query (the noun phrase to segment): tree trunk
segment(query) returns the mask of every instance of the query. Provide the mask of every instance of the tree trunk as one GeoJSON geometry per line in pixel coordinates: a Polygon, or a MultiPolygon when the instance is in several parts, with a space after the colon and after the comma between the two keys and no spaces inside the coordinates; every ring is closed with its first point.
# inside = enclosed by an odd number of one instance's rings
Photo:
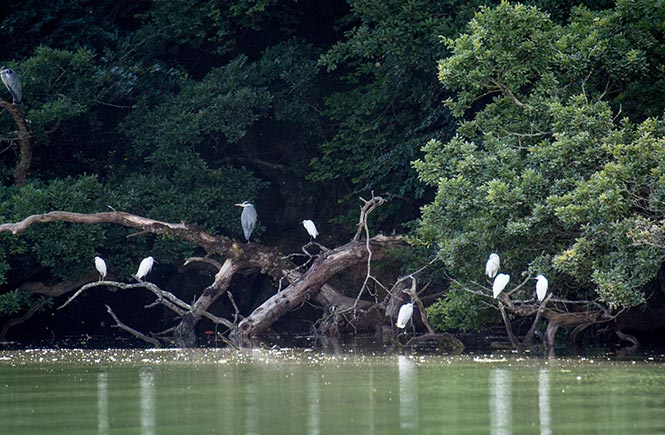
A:
{"type": "MultiPolygon", "coordinates": [[[[300,279],[294,282],[285,289],[271,297],[256,309],[231,332],[231,339],[238,345],[248,342],[251,337],[259,335],[264,332],[277,320],[288,311],[300,306],[306,299],[317,292],[334,275],[351,266],[366,262],[368,253],[365,241],[352,241],[342,247],[323,253],[300,279]]],[[[382,258],[384,249],[402,244],[404,238],[396,237],[376,236],[369,241],[370,248],[373,253],[373,259],[378,260],[382,258]]]]}
{"type": "Polygon", "coordinates": [[[19,153],[19,158],[14,171],[15,184],[20,187],[24,186],[26,181],[32,158],[33,142],[31,133],[26,122],[25,117],[19,107],[0,98],[0,106],[9,112],[14,119],[18,129],[19,153]]]}

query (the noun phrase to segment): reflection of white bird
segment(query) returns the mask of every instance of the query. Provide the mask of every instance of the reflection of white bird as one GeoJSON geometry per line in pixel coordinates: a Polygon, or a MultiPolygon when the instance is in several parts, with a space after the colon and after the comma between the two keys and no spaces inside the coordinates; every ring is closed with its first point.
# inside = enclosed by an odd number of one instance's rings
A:
{"type": "Polygon", "coordinates": [[[151,270],[154,262],[154,258],[151,256],[144,258],[140,263],[138,270],[134,276],[137,280],[142,280],[151,270]]]}
{"type": "Polygon", "coordinates": [[[500,257],[495,253],[491,253],[486,264],[486,275],[492,280],[497,274],[499,270],[500,266],[500,257]]]}
{"type": "Polygon", "coordinates": [[[544,299],[547,293],[548,287],[548,281],[544,275],[540,274],[535,278],[537,279],[536,288],[536,293],[538,300],[542,302],[544,299]]]}
{"type": "Polygon", "coordinates": [[[3,83],[6,87],[12,96],[13,104],[20,104],[22,96],[22,87],[20,79],[17,73],[11,69],[4,67],[0,67],[0,78],[3,83]]]}
{"type": "Polygon", "coordinates": [[[404,329],[411,318],[413,313],[413,303],[406,303],[400,307],[396,324],[396,328],[404,329]]]}
{"type": "Polygon", "coordinates": [[[502,274],[498,274],[494,280],[493,285],[493,297],[497,299],[498,296],[504,289],[508,283],[511,277],[507,274],[500,273],[502,274]]]}
{"type": "Polygon", "coordinates": [[[244,201],[238,204],[233,205],[244,208],[241,214],[241,223],[244,235],[248,243],[252,233],[255,228],[257,221],[257,213],[255,207],[248,201],[244,201]]]}
{"type": "Polygon", "coordinates": [[[315,239],[318,235],[319,234],[315,225],[313,221],[311,220],[303,220],[302,223],[305,228],[310,236],[315,239]]]}
{"type": "Polygon", "coordinates": [[[97,256],[94,258],[95,266],[96,270],[99,272],[100,276],[100,282],[104,279],[107,274],[107,266],[105,262],[101,257],[97,256]]]}

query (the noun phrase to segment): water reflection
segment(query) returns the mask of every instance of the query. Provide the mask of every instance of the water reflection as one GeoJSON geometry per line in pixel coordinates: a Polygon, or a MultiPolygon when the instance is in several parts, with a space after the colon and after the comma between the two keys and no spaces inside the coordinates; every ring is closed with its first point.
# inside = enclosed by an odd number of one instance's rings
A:
{"type": "Polygon", "coordinates": [[[282,434],[377,433],[389,435],[425,432],[497,434],[524,433],[546,434],[564,433],[665,433],[665,364],[660,361],[637,363],[560,360],[555,364],[532,359],[513,359],[506,363],[459,357],[437,357],[330,355],[292,351],[264,351],[212,354],[208,360],[189,361],[191,353],[173,351],[169,353],[137,352],[134,361],[113,362],[121,352],[98,354],[74,353],[72,362],[57,360],[63,353],[36,351],[0,355],[0,433],[65,435],[126,433],[139,434],[282,434]],[[28,364],[7,359],[20,357],[34,359],[28,364]]]}
{"type": "Polygon", "coordinates": [[[404,430],[412,430],[418,427],[417,422],[418,417],[417,412],[418,405],[417,400],[417,383],[416,364],[412,357],[401,355],[398,358],[399,381],[400,413],[400,427],[404,430]]]}
{"type": "Polygon", "coordinates": [[[490,415],[491,433],[497,435],[507,435],[512,433],[512,418],[511,395],[511,374],[507,369],[499,368],[493,368],[490,372],[490,415]]]}
{"type": "Polygon", "coordinates": [[[98,431],[98,435],[109,435],[109,427],[108,394],[108,374],[105,372],[101,372],[97,374],[97,397],[98,431]]]}
{"type": "Polygon", "coordinates": [[[155,387],[154,382],[154,375],[150,369],[144,367],[139,370],[139,383],[140,405],[140,415],[141,435],[155,435],[155,406],[154,391],[155,387]]]}
{"type": "Polygon", "coordinates": [[[551,435],[551,418],[550,395],[550,376],[549,369],[545,368],[541,368],[539,371],[539,381],[538,385],[539,401],[540,435],[551,435]]]}
{"type": "Polygon", "coordinates": [[[319,377],[317,373],[311,372],[307,375],[307,432],[308,435],[320,435],[320,402],[321,394],[320,392],[319,377]]]}
{"type": "Polygon", "coordinates": [[[258,418],[259,412],[258,395],[259,395],[257,383],[255,377],[250,377],[246,380],[245,387],[245,401],[244,405],[245,409],[245,433],[249,435],[258,434],[259,432],[258,418]]]}

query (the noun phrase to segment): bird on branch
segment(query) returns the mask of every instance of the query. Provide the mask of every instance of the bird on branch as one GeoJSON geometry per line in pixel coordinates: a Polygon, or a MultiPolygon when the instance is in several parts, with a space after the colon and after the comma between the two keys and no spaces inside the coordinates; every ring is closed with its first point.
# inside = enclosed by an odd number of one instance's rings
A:
{"type": "Polygon", "coordinates": [[[257,220],[257,213],[255,207],[248,201],[244,201],[238,204],[233,205],[244,208],[241,214],[241,224],[245,238],[249,242],[252,233],[256,226],[257,220]]]}

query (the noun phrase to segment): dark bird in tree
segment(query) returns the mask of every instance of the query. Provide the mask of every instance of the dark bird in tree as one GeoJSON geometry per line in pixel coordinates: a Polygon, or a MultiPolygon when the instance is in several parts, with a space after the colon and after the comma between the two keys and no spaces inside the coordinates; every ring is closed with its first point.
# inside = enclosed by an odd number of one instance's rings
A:
{"type": "Polygon", "coordinates": [[[241,223],[244,235],[248,243],[252,233],[256,225],[257,221],[257,213],[253,205],[249,201],[245,201],[238,204],[233,205],[244,208],[241,215],[241,223]]]}
{"type": "Polygon", "coordinates": [[[22,95],[22,87],[20,79],[17,73],[11,69],[3,66],[0,69],[0,77],[3,83],[6,87],[10,93],[13,99],[13,104],[20,104],[22,95]]]}

